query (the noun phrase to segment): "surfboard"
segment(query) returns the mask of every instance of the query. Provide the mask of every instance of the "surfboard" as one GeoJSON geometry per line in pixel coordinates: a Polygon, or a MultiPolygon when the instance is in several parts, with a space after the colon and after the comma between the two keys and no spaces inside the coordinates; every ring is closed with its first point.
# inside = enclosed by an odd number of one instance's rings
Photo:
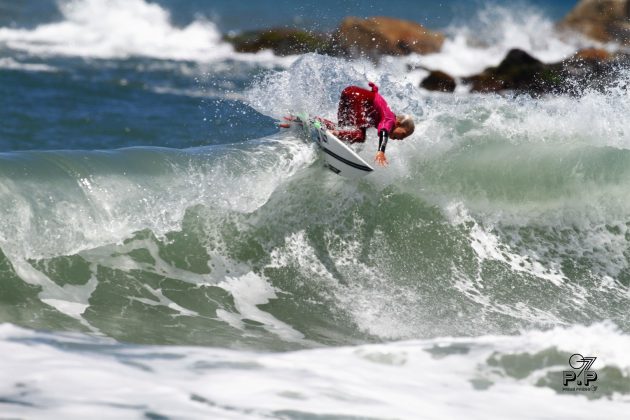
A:
{"type": "Polygon", "coordinates": [[[348,178],[355,179],[360,178],[371,173],[374,169],[362,158],[345,143],[332,134],[320,121],[305,114],[296,114],[291,123],[296,125],[301,129],[303,136],[306,141],[315,143],[321,151],[323,159],[326,167],[338,175],[348,178]]]}

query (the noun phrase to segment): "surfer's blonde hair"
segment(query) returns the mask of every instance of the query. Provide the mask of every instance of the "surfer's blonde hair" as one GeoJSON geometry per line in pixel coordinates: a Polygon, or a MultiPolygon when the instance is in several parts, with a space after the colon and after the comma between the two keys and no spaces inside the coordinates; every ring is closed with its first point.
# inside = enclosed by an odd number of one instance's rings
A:
{"type": "Polygon", "coordinates": [[[407,114],[397,115],[397,126],[402,128],[406,130],[407,136],[411,135],[414,132],[415,128],[415,124],[411,115],[407,114]]]}

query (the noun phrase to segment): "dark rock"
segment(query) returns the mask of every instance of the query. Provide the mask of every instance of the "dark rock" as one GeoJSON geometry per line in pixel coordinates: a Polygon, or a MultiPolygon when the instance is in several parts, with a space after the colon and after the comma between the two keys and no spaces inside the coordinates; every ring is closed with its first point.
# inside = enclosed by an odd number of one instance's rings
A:
{"type": "Polygon", "coordinates": [[[501,63],[499,65],[497,69],[500,72],[512,72],[525,67],[539,67],[543,65],[541,61],[532,56],[528,53],[522,50],[518,49],[511,49],[501,63]]]}
{"type": "Polygon", "coordinates": [[[450,92],[454,92],[456,85],[455,79],[449,75],[441,71],[433,71],[424,79],[423,79],[420,85],[423,88],[431,91],[450,92]]]}
{"type": "Polygon", "coordinates": [[[621,68],[627,67],[627,56],[623,54],[612,55],[606,51],[597,49],[585,49],[579,51],[569,58],[557,64],[552,64],[552,66],[560,67],[563,83],[560,87],[562,93],[567,93],[579,95],[586,89],[593,89],[601,91],[614,84],[619,80],[621,68]]]}
{"type": "Polygon", "coordinates": [[[510,90],[535,94],[544,93],[552,89],[559,82],[557,69],[547,66],[537,59],[533,57],[526,52],[518,49],[512,49],[498,67],[492,67],[485,70],[481,74],[464,79],[464,83],[472,85],[471,92],[497,92],[505,90],[510,90]]]}
{"type": "Polygon", "coordinates": [[[625,54],[612,55],[603,50],[593,49],[585,49],[578,52],[571,57],[558,63],[545,64],[521,50],[511,50],[503,61],[496,67],[491,67],[485,70],[480,74],[463,79],[464,83],[471,85],[471,92],[495,92],[510,91],[538,96],[544,94],[564,94],[579,95],[587,89],[605,90],[609,86],[616,83],[619,77],[619,71],[630,62],[629,56],[625,54]]]}
{"type": "Polygon", "coordinates": [[[236,52],[241,52],[252,53],[267,49],[273,50],[274,53],[281,56],[300,54],[311,52],[320,52],[325,53],[330,50],[330,43],[328,37],[324,35],[295,29],[278,28],[263,30],[246,32],[236,35],[230,35],[223,37],[226,41],[232,43],[236,52]]]}
{"type": "Polygon", "coordinates": [[[345,18],[332,38],[336,53],[351,57],[358,57],[362,56],[375,57],[382,55],[407,55],[412,53],[427,54],[440,51],[445,38],[443,34],[431,31],[414,22],[385,17],[375,17],[364,19],[353,17],[345,18]]]}
{"type": "Polygon", "coordinates": [[[617,41],[623,44],[630,45],[630,0],[581,0],[576,6],[563,20],[559,22],[558,27],[564,30],[574,30],[598,41],[605,42],[617,41]]]}

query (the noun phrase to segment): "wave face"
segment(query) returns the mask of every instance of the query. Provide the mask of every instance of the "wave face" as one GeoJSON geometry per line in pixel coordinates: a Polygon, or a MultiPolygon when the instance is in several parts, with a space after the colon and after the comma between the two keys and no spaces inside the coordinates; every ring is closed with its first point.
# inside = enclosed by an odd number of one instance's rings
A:
{"type": "MultiPolygon", "coordinates": [[[[176,343],[282,349],[383,340],[514,333],[521,330],[613,320],[625,332],[630,325],[624,309],[628,303],[628,228],[630,205],[623,190],[630,177],[630,156],[625,146],[630,145],[622,110],[630,110],[630,103],[623,91],[541,101],[495,97],[443,98],[424,104],[406,100],[420,95],[411,84],[393,78],[378,80],[394,108],[424,117],[414,136],[390,147],[391,166],[355,184],[330,175],[321,167],[314,150],[289,131],[250,143],[184,150],[136,148],[105,152],[24,152],[3,154],[1,206],[3,213],[1,245],[9,293],[4,305],[7,321],[38,328],[86,328],[119,340],[154,344],[176,343]]],[[[246,101],[259,112],[272,116],[275,110],[298,109],[316,98],[319,115],[334,114],[337,87],[360,81],[366,76],[336,59],[307,54],[286,71],[270,73],[245,94],[246,101]]],[[[369,144],[360,152],[370,159],[369,144]]]]}
{"type": "MultiPolygon", "coordinates": [[[[429,93],[417,87],[426,70],[407,70],[417,64],[464,76],[499,62],[510,48],[519,47],[550,63],[573,53],[588,41],[558,37],[548,14],[530,6],[482,6],[473,18],[448,25],[446,46],[438,55],[386,58],[378,64],[308,54],[290,57],[235,53],[218,32],[233,20],[201,7],[185,19],[172,1],[75,0],[46,3],[44,15],[18,19],[36,6],[0,1],[0,80],[0,333],[1,369],[15,379],[0,384],[0,412],[19,418],[43,411],[57,417],[84,418],[98,406],[106,417],[331,418],[417,418],[417,412],[434,413],[435,418],[460,418],[472,409],[483,418],[571,416],[582,419],[596,411],[609,419],[627,411],[629,366],[624,352],[630,336],[629,300],[630,274],[630,150],[628,69],[618,68],[618,79],[603,92],[587,91],[580,97],[543,97],[429,93]],[[317,150],[291,130],[278,131],[273,122],[289,112],[304,111],[335,120],[339,92],[348,85],[363,85],[374,80],[394,111],[414,115],[417,130],[409,139],[388,146],[389,166],[355,182],[341,179],[324,168],[317,150]],[[574,398],[570,407],[558,383],[573,353],[599,357],[594,367],[602,379],[599,393],[574,398]],[[453,395],[461,396],[470,406],[452,402],[453,395]],[[111,389],[130,389],[123,398],[111,389]],[[93,376],[103,388],[89,388],[93,376]],[[69,401],[78,387],[87,391],[69,401]],[[64,381],[53,366],[63,366],[64,381]],[[146,384],[164,383],[164,391],[146,384]],[[356,378],[369,385],[357,389],[356,378]]],[[[357,151],[370,162],[377,146],[373,130],[357,151]]]]}

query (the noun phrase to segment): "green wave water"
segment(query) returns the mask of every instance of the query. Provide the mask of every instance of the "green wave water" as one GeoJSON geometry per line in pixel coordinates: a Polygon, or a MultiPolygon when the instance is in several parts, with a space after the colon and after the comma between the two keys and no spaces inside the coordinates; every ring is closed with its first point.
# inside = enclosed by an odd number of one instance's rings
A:
{"type": "MultiPolygon", "coordinates": [[[[624,190],[630,157],[624,150],[588,136],[559,135],[562,127],[538,127],[547,137],[521,136],[528,119],[503,109],[510,99],[471,100],[453,105],[468,112],[447,114],[435,107],[425,131],[390,148],[392,166],[358,182],[348,182],[324,170],[313,148],[290,132],[245,145],[182,150],[136,148],[109,152],[28,152],[3,155],[0,202],[4,215],[1,241],[3,278],[2,315],[5,321],[32,328],[91,331],[125,342],[152,344],[189,344],[275,350],[451,335],[510,334],[525,329],[611,321],[627,332],[629,210],[624,190]],[[447,119],[453,141],[429,151],[428,130],[443,130],[447,119]],[[510,122],[510,134],[502,139],[495,134],[510,122]]],[[[559,103],[518,103],[512,105],[545,118],[559,103]]]]}

